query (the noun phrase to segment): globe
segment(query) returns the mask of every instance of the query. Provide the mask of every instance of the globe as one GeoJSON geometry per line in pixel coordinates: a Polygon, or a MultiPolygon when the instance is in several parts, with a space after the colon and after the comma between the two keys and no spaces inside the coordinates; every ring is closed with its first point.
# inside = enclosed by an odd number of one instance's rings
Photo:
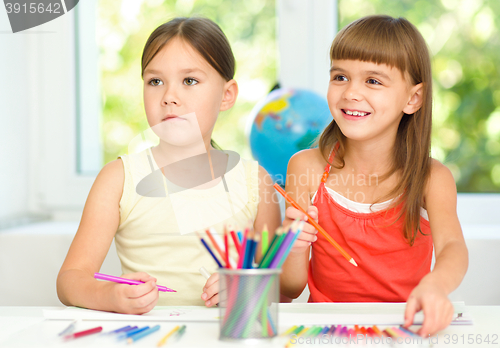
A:
{"type": "Polygon", "coordinates": [[[279,88],[269,93],[267,97],[253,108],[247,127],[250,146],[253,156],[267,171],[276,183],[281,185],[285,184],[288,161],[297,152],[311,147],[318,136],[322,131],[332,120],[326,99],[313,91],[302,89],[279,88]]]}

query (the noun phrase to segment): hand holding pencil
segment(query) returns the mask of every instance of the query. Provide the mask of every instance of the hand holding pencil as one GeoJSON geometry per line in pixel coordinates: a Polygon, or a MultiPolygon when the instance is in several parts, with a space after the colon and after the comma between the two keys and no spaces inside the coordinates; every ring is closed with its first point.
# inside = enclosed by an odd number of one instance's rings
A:
{"type": "Polygon", "coordinates": [[[345,259],[353,265],[357,267],[357,263],[322,227],[294,200],[276,183],[272,186],[294,207],[303,213],[307,215],[307,221],[315,227],[326,239],[334,248],[338,250],[345,259]]]}
{"type": "MultiPolygon", "coordinates": [[[[318,232],[315,227],[308,223],[305,223],[303,227],[302,231],[298,237],[292,248],[291,252],[302,253],[308,250],[310,245],[317,240],[317,234],[318,232]]],[[[293,207],[288,207],[285,212],[285,221],[289,220],[290,225],[294,220],[303,220],[307,221],[307,216],[301,211],[293,207]]],[[[318,213],[316,206],[310,206],[307,210],[307,214],[317,222],[318,213]]],[[[285,224],[288,226],[289,224],[285,224]]]]}

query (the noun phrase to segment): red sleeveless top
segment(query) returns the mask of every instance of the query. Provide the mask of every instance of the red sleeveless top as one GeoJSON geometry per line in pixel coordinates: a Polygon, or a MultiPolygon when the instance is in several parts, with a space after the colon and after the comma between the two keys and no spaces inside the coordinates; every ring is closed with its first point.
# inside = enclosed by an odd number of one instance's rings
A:
{"type": "MultiPolygon", "coordinates": [[[[386,210],[370,213],[359,213],[348,210],[336,202],[327,191],[325,185],[331,166],[327,165],[313,203],[318,209],[318,222],[344,249],[357,262],[358,267],[351,265],[319,232],[317,241],[312,244],[312,254],[309,267],[308,282],[310,293],[309,302],[405,302],[413,289],[430,270],[432,258],[433,246],[429,222],[423,218],[420,219],[421,230],[426,235],[418,234],[412,247],[403,237],[403,218],[392,224],[401,209],[400,205],[386,210]]],[[[333,150],[328,162],[332,163],[334,152],[333,150]]]]}

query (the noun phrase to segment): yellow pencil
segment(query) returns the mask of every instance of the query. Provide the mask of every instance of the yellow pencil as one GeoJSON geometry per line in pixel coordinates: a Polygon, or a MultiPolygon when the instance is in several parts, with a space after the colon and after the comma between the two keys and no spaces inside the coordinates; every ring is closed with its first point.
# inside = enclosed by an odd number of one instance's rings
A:
{"type": "Polygon", "coordinates": [[[179,329],[179,326],[177,326],[173,329],[160,340],[157,345],[159,347],[165,344],[168,338],[173,334],[179,329]]]}

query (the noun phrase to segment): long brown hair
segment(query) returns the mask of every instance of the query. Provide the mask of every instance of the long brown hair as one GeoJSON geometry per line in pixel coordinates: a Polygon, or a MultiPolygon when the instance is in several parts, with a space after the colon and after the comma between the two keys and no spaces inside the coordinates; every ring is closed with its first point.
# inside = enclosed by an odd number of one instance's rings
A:
{"type": "MultiPolygon", "coordinates": [[[[335,38],[331,46],[330,55],[330,60],[358,60],[382,64],[397,68],[407,77],[412,85],[423,84],[422,107],[412,115],[405,114],[401,120],[398,129],[392,156],[392,164],[388,172],[382,176],[382,181],[398,171],[400,179],[397,185],[383,198],[400,196],[394,200],[393,206],[401,204],[402,208],[397,220],[404,216],[404,236],[411,246],[420,230],[420,211],[424,201],[424,189],[430,174],[430,144],[432,117],[432,85],[431,66],[429,54],[425,41],[414,25],[404,18],[394,18],[383,15],[375,15],[361,18],[353,22],[341,30],[335,38]]],[[[318,145],[323,156],[328,162],[328,154],[337,141],[339,145],[335,157],[341,162],[336,168],[343,168],[345,164],[344,158],[346,143],[346,138],[333,120],[325,129],[319,138],[318,145]]]]}
{"type": "MultiPolygon", "coordinates": [[[[224,33],[218,25],[209,19],[200,17],[177,17],[161,25],[152,32],[147,41],[143,50],[141,66],[142,64],[142,69],[141,76],[143,76],[145,69],[150,62],[163,47],[173,38],[177,37],[189,44],[227,81],[233,79],[235,72],[235,59],[228,40],[224,33]]],[[[211,144],[216,148],[220,148],[212,139],[211,144]]]]}

